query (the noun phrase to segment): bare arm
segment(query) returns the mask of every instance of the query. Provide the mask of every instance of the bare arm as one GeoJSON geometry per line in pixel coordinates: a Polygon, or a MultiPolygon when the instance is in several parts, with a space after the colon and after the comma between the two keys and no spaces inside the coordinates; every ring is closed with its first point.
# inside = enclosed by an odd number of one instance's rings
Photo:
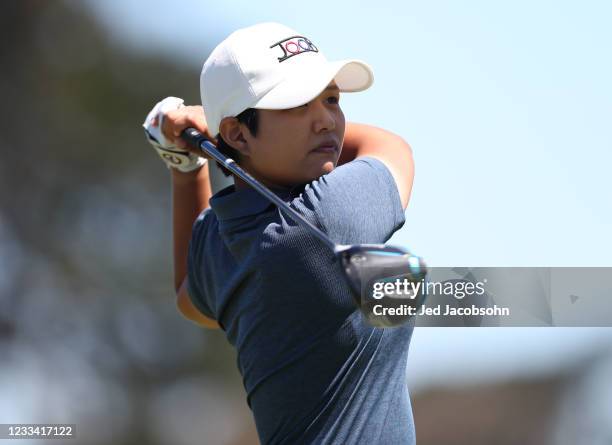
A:
{"type": "MultiPolygon", "coordinates": [[[[171,168],[172,194],[173,251],[174,263],[174,286],[177,298],[176,303],[179,310],[184,317],[204,327],[213,328],[219,327],[218,323],[202,314],[194,305],[187,291],[187,266],[188,250],[194,221],[203,210],[209,207],[209,201],[212,195],[208,163],[200,168],[191,172],[186,173],[171,168]]],[[[163,132],[166,138],[172,140],[175,145],[181,148],[187,148],[185,143],[180,137],[181,131],[189,126],[193,126],[210,138],[203,112],[202,107],[192,106],[166,113],[163,122],[163,132]]],[[[193,149],[200,154],[199,150],[193,149]]]]}
{"type": "Polygon", "coordinates": [[[187,274],[187,253],[193,224],[198,215],[205,209],[209,207],[209,200],[212,195],[211,184],[210,186],[208,163],[194,172],[184,173],[171,168],[172,182],[173,239],[174,255],[174,281],[175,291],[178,292],[187,274]]]}
{"type": "Polygon", "coordinates": [[[174,282],[177,299],[176,303],[179,310],[186,318],[204,327],[211,328],[219,328],[218,322],[203,315],[193,304],[187,290],[187,263],[188,249],[192,231],[192,225],[199,214],[209,206],[209,200],[212,195],[212,191],[210,183],[208,163],[201,168],[193,172],[185,173],[172,169],[173,242],[174,252],[174,282]]]}
{"type": "Polygon", "coordinates": [[[347,122],[343,146],[338,165],[349,162],[358,157],[367,156],[376,158],[383,162],[388,168],[395,180],[401,200],[403,208],[407,207],[412,189],[414,174],[414,165],[411,147],[399,136],[385,130],[372,126],[347,122]]]}

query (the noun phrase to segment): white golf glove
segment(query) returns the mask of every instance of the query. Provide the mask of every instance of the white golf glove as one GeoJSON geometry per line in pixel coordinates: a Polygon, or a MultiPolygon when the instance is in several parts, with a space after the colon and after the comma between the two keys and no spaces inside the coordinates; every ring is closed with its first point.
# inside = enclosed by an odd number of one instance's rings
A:
{"type": "Polygon", "coordinates": [[[177,148],[172,142],[167,140],[162,132],[163,116],[165,112],[178,109],[184,107],[182,99],[175,97],[167,97],[156,104],[147,116],[143,124],[146,136],[148,140],[164,162],[168,169],[173,168],[177,169],[183,172],[189,172],[199,168],[208,162],[206,158],[202,157],[183,149],[177,148]],[[153,126],[152,124],[155,117],[157,117],[157,125],[153,126]]]}

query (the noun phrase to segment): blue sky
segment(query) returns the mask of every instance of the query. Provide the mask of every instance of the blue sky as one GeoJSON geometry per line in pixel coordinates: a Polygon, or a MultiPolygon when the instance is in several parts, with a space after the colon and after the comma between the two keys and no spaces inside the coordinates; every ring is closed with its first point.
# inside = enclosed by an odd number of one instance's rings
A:
{"type": "MultiPolygon", "coordinates": [[[[612,239],[607,232],[612,222],[611,180],[608,170],[612,160],[612,136],[609,123],[612,115],[612,62],[608,55],[612,37],[609,22],[612,6],[605,2],[463,2],[441,1],[415,2],[309,2],[305,4],[272,2],[205,2],[182,0],[170,4],[157,0],[148,1],[145,11],[142,2],[111,1],[91,3],[115,32],[113,37],[144,51],[163,51],[200,65],[207,55],[205,42],[218,42],[236,28],[267,20],[283,22],[310,37],[329,58],[361,58],[373,66],[376,84],[365,93],[345,94],[342,101],[348,119],[380,126],[402,135],[415,150],[416,180],[405,227],[391,240],[425,257],[431,265],[609,266],[612,239]]],[[[196,69],[193,88],[198,89],[196,69]]]]}
{"type": "MultiPolygon", "coordinates": [[[[312,40],[329,59],[360,58],[374,68],[375,84],[369,91],[341,97],[347,119],[380,126],[403,136],[414,148],[416,167],[415,184],[405,226],[390,241],[409,248],[435,266],[609,266],[612,237],[609,232],[612,225],[611,174],[612,154],[612,63],[610,59],[612,3],[601,1],[520,1],[508,2],[405,1],[213,2],[182,0],[170,3],[156,0],[145,2],[115,0],[102,2],[88,1],[113,31],[113,37],[141,51],[161,51],[194,64],[194,89],[198,88],[199,68],[207,55],[205,42],[216,44],[235,29],[262,21],[279,21],[297,29],[312,40]]],[[[608,330],[581,330],[578,336],[554,328],[548,337],[523,329],[541,359],[559,360],[545,341],[562,343],[563,354],[591,343],[592,338],[610,337],[608,330]]],[[[415,372],[430,359],[445,360],[427,352],[446,337],[430,329],[416,332],[411,351],[415,372]]],[[[487,348],[484,334],[459,337],[468,355],[469,344],[487,348]]],[[[511,345],[518,330],[500,330],[486,334],[511,345]]],[[[525,349],[519,345],[503,354],[519,357],[525,349]]]]}

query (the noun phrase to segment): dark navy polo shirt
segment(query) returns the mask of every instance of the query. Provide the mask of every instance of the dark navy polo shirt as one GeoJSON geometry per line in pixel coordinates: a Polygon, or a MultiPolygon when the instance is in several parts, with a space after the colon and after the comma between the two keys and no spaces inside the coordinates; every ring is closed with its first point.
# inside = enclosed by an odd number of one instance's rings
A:
{"type": "MultiPolygon", "coordinates": [[[[194,304],[202,313],[218,321],[237,353],[237,363],[262,444],[415,444],[415,431],[406,379],[406,362],[414,322],[395,328],[375,328],[367,324],[356,307],[340,266],[329,247],[306,231],[251,188],[236,190],[233,185],[216,193],[210,200],[211,207],[203,211],[194,222],[188,257],[188,289],[194,304]]],[[[274,188],[274,192],[339,244],[384,243],[404,224],[405,218],[396,184],[388,168],[376,158],[360,157],[309,183],[290,189],[274,188]]]]}

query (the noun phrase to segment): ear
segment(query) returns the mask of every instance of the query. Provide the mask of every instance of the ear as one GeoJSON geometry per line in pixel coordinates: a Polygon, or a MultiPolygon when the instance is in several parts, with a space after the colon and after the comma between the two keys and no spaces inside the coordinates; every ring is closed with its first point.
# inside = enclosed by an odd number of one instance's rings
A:
{"type": "Polygon", "coordinates": [[[241,155],[248,156],[250,155],[250,151],[247,140],[244,137],[243,130],[238,120],[234,117],[224,117],[220,124],[219,132],[224,141],[233,148],[237,150],[241,155]]]}

